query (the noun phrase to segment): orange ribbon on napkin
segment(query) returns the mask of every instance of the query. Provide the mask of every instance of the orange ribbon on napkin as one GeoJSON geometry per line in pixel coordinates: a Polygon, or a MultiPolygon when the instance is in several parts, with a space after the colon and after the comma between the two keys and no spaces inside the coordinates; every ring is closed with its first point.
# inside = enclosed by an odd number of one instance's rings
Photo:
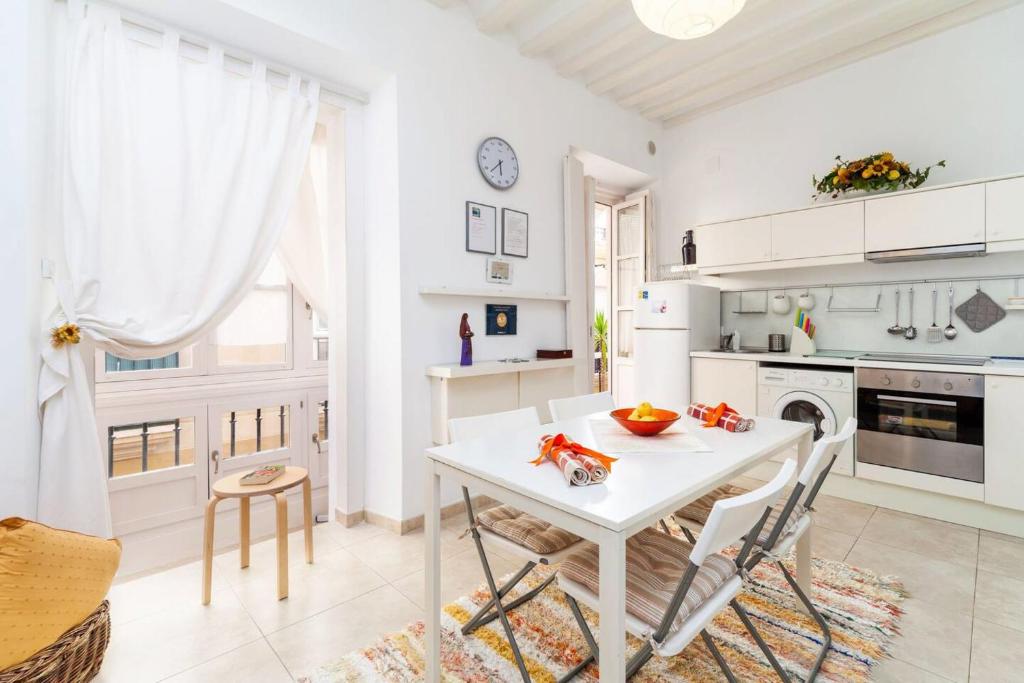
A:
{"type": "Polygon", "coordinates": [[[541,438],[538,444],[540,455],[530,463],[538,466],[549,459],[557,465],[566,477],[568,483],[575,485],[586,485],[604,481],[611,469],[611,463],[617,459],[581,445],[562,433],[555,435],[546,435],[541,438]]]}
{"type": "Polygon", "coordinates": [[[721,417],[726,414],[730,414],[738,412],[728,406],[725,402],[721,402],[715,407],[702,426],[706,428],[716,427],[721,417]]]}
{"type": "Polygon", "coordinates": [[[561,452],[566,450],[578,455],[584,455],[589,456],[597,460],[610,471],[612,463],[618,459],[586,447],[572,440],[563,433],[542,437],[540,445],[540,455],[534,460],[530,461],[531,464],[538,465],[545,461],[545,457],[557,462],[557,455],[561,452]]]}
{"type": "Polygon", "coordinates": [[[687,414],[692,417],[703,421],[702,427],[706,428],[719,427],[731,432],[742,432],[751,430],[754,426],[754,419],[743,418],[735,409],[723,402],[714,407],[701,403],[692,403],[687,410],[687,414]]]}

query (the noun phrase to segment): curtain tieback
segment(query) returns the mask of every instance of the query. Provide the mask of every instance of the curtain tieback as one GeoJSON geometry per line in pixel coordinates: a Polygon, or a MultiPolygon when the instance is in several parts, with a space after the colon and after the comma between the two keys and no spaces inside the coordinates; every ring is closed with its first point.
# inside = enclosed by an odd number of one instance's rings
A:
{"type": "Polygon", "coordinates": [[[75,299],[70,281],[63,279],[54,280],[59,309],[54,314],[56,324],[63,319],[63,323],[51,328],[49,343],[44,343],[41,352],[43,362],[40,372],[38,391],[38,403],[41,408],[52,397],[64,389],[70,374],[70,360],[68,344],[77,344],[81,342],[82,331],[78,321],[74,305],[75,299]]]}
{"type": "Polygon", "coordinates": [[[57,327],[51,328],[50,341],[52,347],[58,349],[62,348],[65,344],[78,344],[81,340],[81,332],[79,326],[73,323],[66,323],[57,327]]]}

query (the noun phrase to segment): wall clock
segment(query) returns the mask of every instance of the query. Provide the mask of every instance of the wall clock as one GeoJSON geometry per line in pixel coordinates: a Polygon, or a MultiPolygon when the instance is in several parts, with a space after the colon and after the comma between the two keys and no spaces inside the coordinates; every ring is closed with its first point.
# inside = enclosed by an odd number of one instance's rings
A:
{"type": "Polygon", "coordinates": [[[508,142],[498,137],[488,137],[480,145],[477,152],[477,160],[479,169],[484,178],[492,187],[502,190],[508,189],[517,181],[519,174],[519,166],[516,154],[508,142]]]}

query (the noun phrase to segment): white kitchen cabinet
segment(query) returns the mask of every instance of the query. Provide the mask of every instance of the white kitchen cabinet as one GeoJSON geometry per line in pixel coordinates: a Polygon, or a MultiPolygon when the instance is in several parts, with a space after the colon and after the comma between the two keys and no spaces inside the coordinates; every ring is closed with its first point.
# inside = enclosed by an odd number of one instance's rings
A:
{"type": "Polygon", "coordinates": [[[700,269],[733,265],[766,262],[771,259],[771,217],[764,216],[747,219],[695,227],[695,239],[697,246],[697,264],[700,269]]]}
{"type": "Polygon", "coordinates": [[[772,260],[785,260],[860,254],[864,253],[864,202],[852,202],[771,215],[772,260]]]}
{"type": "Polygon", "coordinates": [[[984,428],[985,454],[984,490],[985,503],[1024,511],[1024,451],[1021,447],[1019,426],[1020,408],[1024,403],[1024,377],[1014,377],[989,375],[985,377],[984,428]]]}
{"type": "Polygon", "coordinates": [[[905,194],[865,201],[865,251],[870,252],[919,248],[985,242],[985,184],[974,184],[905,194]]]}
{"type": "Polygon", "coordinates": [[[1016,240],[1024,240],[1024,177],[985,183],[986,197],[986,238],[988,242],[1002,242],[1016,240]]]}
{"type": "Polygon", "coordinates": [[[757,412],[757,361],[710,358],[691,358],[691,401],[715,405],[721,402],[725,402],[745,417],[754,417],[757,412]]]}

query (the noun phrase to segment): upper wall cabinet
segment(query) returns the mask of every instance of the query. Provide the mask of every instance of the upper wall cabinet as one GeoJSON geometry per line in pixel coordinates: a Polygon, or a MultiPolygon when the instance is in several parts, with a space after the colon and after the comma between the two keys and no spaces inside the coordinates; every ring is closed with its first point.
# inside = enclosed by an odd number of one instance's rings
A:
{"type": "Polygon", "coordinates": [[[864,202],[854,202],[771,215],[772,260],[804,259],[829,256],[860,255],[864,253],[864,202]]]}
{"type": "Polygon", "coordinates": [[[1024,180],[1023,176],[972,181],[959,184],[842,201],[809,208],[695,227],[699,271],[707,275],[859,262],[872,257],[870,253],[984,243],[988,252],[1024,251],[1024,180]]]}
{"type": "Polygon", "coordinates": [[[698,246],[697,255],[699,269],[740,264],[749,264],[767,262],[771,257],[771,218],[767,216],[703,226],[698,226],[695,230],[695,239],[698,246]]]}
{"type": "Polygon", "coordinates": [[[986,199],[986,237],[989,242],[1003,242],[1015,240],[1024,240],[1024,178],[1013,178],[1011,179],[985,183],[986,199]]]}
{"type": "Polygon", "coordinates": [[[905,194],[865,201],[865,251],[872,252],[985,242],[985,184],[975,184],[905,194]]]}

